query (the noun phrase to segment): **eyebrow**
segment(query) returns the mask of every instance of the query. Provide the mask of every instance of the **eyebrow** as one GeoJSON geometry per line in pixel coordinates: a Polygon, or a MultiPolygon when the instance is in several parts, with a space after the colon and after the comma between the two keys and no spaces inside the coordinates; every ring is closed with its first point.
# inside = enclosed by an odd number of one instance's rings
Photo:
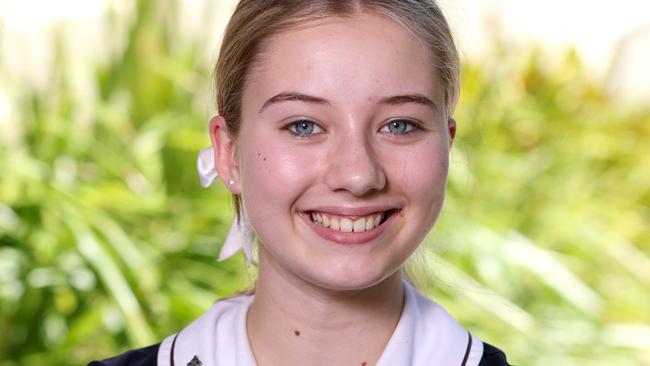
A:
{"type": "Polygon", "coordinates": [[[273,104],[289,101],[298,101],[308,103],[329,105],[330,104],[326,99],[314,96],[293,92],[284,92],[277,94],[266,101],[260,109],[259,113],[262,113],[264,109],[273,104]]]}
{"type": "Polygon", "coordinates": [[[431,107],[435,111],[439,111],[437,104],[429,98],[421,94],[405,94],[407,95],[402,95],[392,96],[383,98],[378,102],[381,104],[394,105],[398,105],[410,103],[414,103],[423,105],[431,107]]]}
{"type": "MultiPolygon", "coordinates": [[[[268,99],[261,107],[259,113],[262,113],[268,106],[275,104],[288,101],[297,101],[301,102],[325,105],[330,105],[329,101],[323,98],[296,92],[281,92],[268,99]]],[[[438,111],[439,109],[435,102],[429,98],[421,94],[406,94],[404,95],[400,95],[385,97],[379,100],[379,104],[392,105],[400,105],[410,103],[414,103],[427,106],[431,108],[435,111],[438,111]]]]}

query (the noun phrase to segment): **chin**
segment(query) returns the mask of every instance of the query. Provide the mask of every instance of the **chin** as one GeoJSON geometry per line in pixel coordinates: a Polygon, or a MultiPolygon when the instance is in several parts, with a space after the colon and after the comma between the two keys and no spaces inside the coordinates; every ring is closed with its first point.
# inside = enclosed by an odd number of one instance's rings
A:
{"type": "Polygon", "coordinates": [[[337,268],[336,270],[319,273],[309,277],[308,281],[317,286],[328,290],[339,291],[350,291],[367,289],[380,283],[397,272],[399,268],[392,270],[384,270],[368,268],[337,268]]]}

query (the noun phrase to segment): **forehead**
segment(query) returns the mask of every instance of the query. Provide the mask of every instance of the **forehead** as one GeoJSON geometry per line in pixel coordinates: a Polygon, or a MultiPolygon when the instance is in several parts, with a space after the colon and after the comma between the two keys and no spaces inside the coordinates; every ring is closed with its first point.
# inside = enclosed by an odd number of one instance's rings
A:
{"type": "Polygon", "coordinates": [[[383,94],[420,93],[429,97],[442,105],[442,93],[437,73],[433,53],[424,42],[407,29],[388,17],[374,13],[363,13],[348,17],[330,17],[306,22],[273,36],[265,42],[253,68],[249,72],[244,93],[245,100],[259,98],[287,90],[303,92],[321,96],[334,101],[356,100],[361,98],[386,96],[383,94]]]}

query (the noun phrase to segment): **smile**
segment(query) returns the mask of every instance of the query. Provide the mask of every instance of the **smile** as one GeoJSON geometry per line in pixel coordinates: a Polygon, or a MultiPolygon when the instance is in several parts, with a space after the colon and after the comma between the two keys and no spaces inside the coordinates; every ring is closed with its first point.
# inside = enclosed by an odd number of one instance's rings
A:
{"type": "Polygon", "coordinates": [[[354,209],[349,214],[339,215],[330,212],[316,211],[303,211],[300,215],[307,224],[316,234],[324,239],[340,244],[361,244],[368,243],[381,236],[382,234],[397,215],[394,214],[400,211],[400,209],[391,209],[384,211],[364,212],[356,213],[354,209]]]}
{"type": "Polygon", "coordinates": [[[358,233],[359,232],[371,231],[381,223],[386,213],[378,213],[354,219],[318,212],[311,212],[310,217],[313,222],[324,227],[333,230],[349,233],[352,232],[358,233]]]}

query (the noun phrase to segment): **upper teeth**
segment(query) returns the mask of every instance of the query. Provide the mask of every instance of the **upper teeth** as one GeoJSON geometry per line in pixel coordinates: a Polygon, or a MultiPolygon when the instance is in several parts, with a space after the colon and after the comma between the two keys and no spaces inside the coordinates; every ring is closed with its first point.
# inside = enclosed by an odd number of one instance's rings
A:
{"type": "Polygon", "coordinates": [[[310,216],[312,221],[322,226],[335,230],[346,232],[362,232],[371,230],[379,225],[383,217],[384,213],[370,215],[353,220],[348,218],[335,216],[322,213],[312,212],[310,216]]]}

